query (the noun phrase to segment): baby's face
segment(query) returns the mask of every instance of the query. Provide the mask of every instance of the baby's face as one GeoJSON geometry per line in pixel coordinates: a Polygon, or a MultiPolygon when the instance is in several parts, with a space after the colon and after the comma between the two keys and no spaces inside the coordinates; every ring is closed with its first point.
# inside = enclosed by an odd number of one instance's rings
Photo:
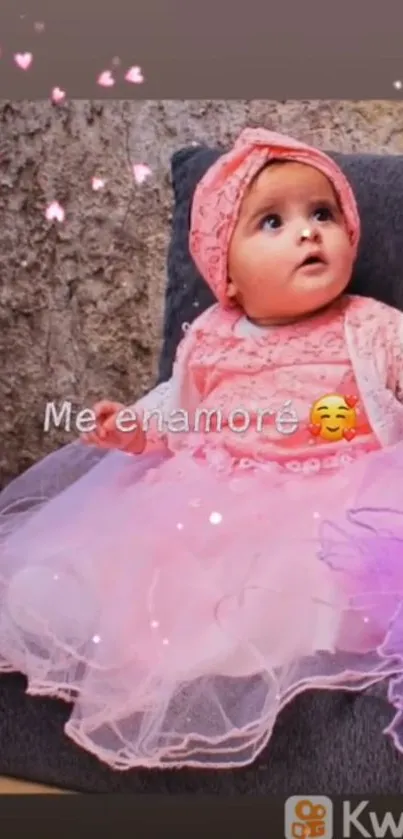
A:
{"type": "Polygon", "coordinates": [[[228,295],[239,302],[248,316],[259,323],[280,322],[312,313],[334,301],[345,289],[351,277],[354,259],[354,251],[349,239],[344,220],[332,185],[322,173],[310,166],[292,162],[273,164],[263,169],[254,181],[243,200],[238,221],[231,240],[228,258],[228,295]],[[304,231],[310,231],[311,239],[304,239],[304,231]]]}

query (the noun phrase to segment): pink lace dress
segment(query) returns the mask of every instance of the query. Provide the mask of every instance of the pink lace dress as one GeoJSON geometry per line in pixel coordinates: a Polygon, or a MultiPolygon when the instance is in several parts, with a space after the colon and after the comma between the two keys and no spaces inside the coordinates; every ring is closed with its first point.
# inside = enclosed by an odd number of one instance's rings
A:
{"type": "Polygon", "coordinates": [[[362,687],[403,670],[395,639],[403,577],[390,544],[403,536],[400,520],[384,511],[391,499],[392,465],[385,459],[362,407],[344,339],[344,303],[308,322],[261,330],[234,315],[198,331],[187,369],[198,400],[198,424],[178,435],[170,431],[171,449],[137,457],[114,452],[94,463],[95,453],[77,443],[45,459],[0,494],[0,655],[3,670],[18,670],[27,675],[29,693],[60,696],[73,704],[65,733],[117,770],[138,766],[182,766],[225,767],[249,763],[267,743],[279,711],[297,693],[310,687],[362,687]],[[383,527],[366,527],[366,513],[377,509],[383,527]]]}
{"type": "Polygon", "coordinates": [[[316,317],[313,330],[312,320],[288,326],[265,328],[257,327],[235,313],[228,313],[225,321],[217,311],[217,323],[210,321],[208,334],[201,331],[198,343],[189,360],[190,374],[199,392],[200,408],[199,431],[205,431],[204,444],[208,449],[226,449],[234,458],[276,464],[272,471],[298,473],[317,473],[343,466],[378,448],[379,444],[371,429],[362,404],[345,342],[344,325],[344,308],[348,304],[344,301],[332,310],[316,317]],[[314,407],[325,397],[331,397],[328,405],[318,409],[319,416],[312,417],[314,407]]]}

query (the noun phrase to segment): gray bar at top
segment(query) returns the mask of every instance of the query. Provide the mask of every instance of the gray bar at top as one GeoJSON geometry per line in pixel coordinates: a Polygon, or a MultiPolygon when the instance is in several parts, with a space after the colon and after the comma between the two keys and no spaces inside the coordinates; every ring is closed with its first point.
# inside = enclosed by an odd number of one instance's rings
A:
{"type": "Polygon", "coordinates": [[[236,0],[224,4],[214,0],[33,0],[0,0],[0,99],[47,99],[54,87],[62,88],[69,98],[96,99],[208,99],[219,98],[316,99],[402,99],[403,87],[394,84],[403,80],[403,0],[369,0],[346,3],[309,0],[273,3],[262,0],[236,0]],[[132,66],[141,67],[144,83],[132,84],[124,80],[125,72],[132,66]],[[32,54],[31,66],[25,70],[17,66],[14,55],[32,54]],[[110,71],[115,83],[109,87],[101,87],[96,81],[103,71],[110,71]]]}

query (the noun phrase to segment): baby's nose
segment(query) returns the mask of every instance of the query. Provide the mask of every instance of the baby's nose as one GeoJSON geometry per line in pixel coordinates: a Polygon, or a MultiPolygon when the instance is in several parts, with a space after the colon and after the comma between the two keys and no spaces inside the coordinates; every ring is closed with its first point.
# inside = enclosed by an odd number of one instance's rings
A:
{"type": "Polygon", "coordinates": [[[320,236],[319,229],[317,225],[311,223],[303,225],[299,231],[298,237],[300,242],[311,241],[317,241],[320,236]]]}

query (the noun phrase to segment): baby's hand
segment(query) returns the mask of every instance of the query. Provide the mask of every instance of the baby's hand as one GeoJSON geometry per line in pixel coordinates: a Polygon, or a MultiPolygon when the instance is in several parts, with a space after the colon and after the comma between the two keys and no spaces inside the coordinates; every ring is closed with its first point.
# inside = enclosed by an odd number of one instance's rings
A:
{"type": "MultiPolygon", "coordinates": [[[[92,408],[95,415],[96,430],[81,435],[81,440],[88,445],[95,445],[103,448],[112,449],[114,448],[135,453],[140,453],[144,450],[146,442],[146,437],[143,429],[139,427],[129,431],[121,430],[122,424],[118,428],[117,421],[118,415],[127,407],[119,403],[104,400],[98,403],[92,408]]],[[[129,417],[124,417],[125,421],[124,425],[133,425],[135,414],[131,412],[130,422],[128,422],[129,417]]]]}

